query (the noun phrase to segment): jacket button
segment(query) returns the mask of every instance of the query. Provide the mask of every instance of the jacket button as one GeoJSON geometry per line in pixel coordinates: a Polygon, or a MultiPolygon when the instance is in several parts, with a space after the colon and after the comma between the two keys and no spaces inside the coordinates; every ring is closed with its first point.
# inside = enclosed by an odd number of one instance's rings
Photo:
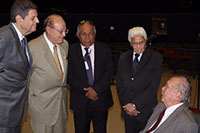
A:
{"type": "Polygon", "coordinates": [[[131,79],[132,80],[134,80],[133,76],[131,79]]]}

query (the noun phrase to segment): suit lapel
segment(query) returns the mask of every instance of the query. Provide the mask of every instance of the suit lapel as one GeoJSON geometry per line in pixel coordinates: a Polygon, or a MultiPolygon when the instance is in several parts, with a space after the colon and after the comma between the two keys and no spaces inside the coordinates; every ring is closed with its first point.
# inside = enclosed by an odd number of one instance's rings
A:
{"type": "Polygon", "coordinates": [[[148,122],[148,124],[146,128],[147,131],[151,126],[152,126],[155,121],[156,120],[157,120],[161,112],[162,111],[166,108],[164,104],[161,102],[162,103],[158,103],[160,104],[156,106],[156,108],[153,113],[148,122]]]}
{"type": "Polygon", "coordinates": [[[138,65],[135,73],[137,73],[137,72],[141,70],[139,69],[142,69],[144,65],[145,65],[149,58],[150,54],[150,50],[147,48],[146,47],[145,51],[142,56],[140,61],[138,65]]]}
{"type": "Polygon", "coordinates": [[[81,44],[80,43],[76,45],[76,47],[75,51],[72,52],[76,52],[73,54],[76,54],[77,63],[79,64],[81,72],[80,75],[84,75],[83,78],[84,76],[86,80],[87,78],[87,74],[84,62],[84,58],[83,57],[81,48],[81,44]]]}
{"type": "MultiPolygon", "coordinates": [[[[60,51],[63,63],[64,71],[63,77],[65,77],[66,77],[66,73],[67,73],[66,69],[66,65],[64,64],[67,64],[66,59],[66,55],[67,57],[66,53],[62,47],[60,47],[60,51]]],[[[62,81],[63,83],[65,78],[63,78],[62,81]]]]}
{"type": "Polygon", "coordinates": [[[135,74],[134,73],[132,69],[133,56],[133,52],[131,49],[127,54],[127,68],[128,66],[127,72],[131,73],[130,74],[130,78],[131,77],[135,74]]]}
{"type": "MultiPolygon", "coordinates": [[[[13,35],[15,39],[15,43],[20,55],[21,56],[23,61],[25,65],[26,66],[30,65],[27,63],[29,63],[23,49],[21,46],[21,43],[18,36],[16,31],[12,24],[10,24],[10,28],[13,35]]],[[[27,68],[29,67],[26,67],[26,69],[27,68]]]]}
{"type": "Polygon", "coordinates": [[[158,127],[158,130],[162,130],[161,131],[165,129],[171,125],[171,121],[172,123],[176,118],[177,114],[179,114],[183,109],[185,105],[184,104],[182,105],[175,110],[164,122],[159,126],[161,127],[158,127]]]}
{"type": "Polygon", "coordinates": [[[53,54],[52,54],[48,45],[45,39],[44,38],[43,34],[41,37],[43,38],[41,38],[42,42],[41,40],[42,47],[42,51],[44,55],[44,56],[50,65],[50,66],[54,68],[52,69],[56,71],[56,75],[57,75],[61,76],[58,74],[60,74],[59,70],[55,61],[53,54]]]}
{"type": "Polygon", "coordinates": [[[100,52],[98,48],[96,47],[98,47],[95,43],[94,46],[94,80],[95,82],[98,74],[97,71],[98,73],[97,66],[101,66],[102,65],[98,64],[99,62],[98,63],[99,59],[100,55],[99,57],[100,52]]]}

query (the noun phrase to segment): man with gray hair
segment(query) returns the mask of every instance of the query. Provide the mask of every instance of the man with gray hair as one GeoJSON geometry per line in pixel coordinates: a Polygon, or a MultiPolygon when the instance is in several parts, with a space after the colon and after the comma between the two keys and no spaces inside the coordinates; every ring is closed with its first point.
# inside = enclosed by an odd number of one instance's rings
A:
{"type": "Polygon", "coordinates": [[[161,78],[162,70],[162,62],[163,58],[162,55],[148,48],[146,44],[147,40],[147,35],[143,27],[134,27],[129,30],[128,39],[131,45],[132,49],[120,55],[120,58],[118,63],[117,80],[117,88],[120,101],[122,107],[122,111],[121,115],[125,121],[125,129],[126,133],[137,133],[142,130],[145,126],[148,119],[151,115],[153,111],[153,109],[157,104],[157,91],[159,87],[161,78]]]}
{"type": "Polygon", "coordinates": [[[191,92],[191,85],[189,81],[186,77],[182,76],[175,76],[169,79],[166,84],[162,89],[162,95],[161,102],[156,106],[152,115],[148,121],[147,125],[141,133],[147,133],[151,132],[158,133],[162,132],[163,133],[175,133],[179,132],[184,133],[197,133],[198,131],[198,126],[188,108],[188,103],[190,102],[191,92]],[[158,123],[158,121],[159,115],[160,117],[161,112],[164,112],[162,118],[161,117],[158,123]]]}

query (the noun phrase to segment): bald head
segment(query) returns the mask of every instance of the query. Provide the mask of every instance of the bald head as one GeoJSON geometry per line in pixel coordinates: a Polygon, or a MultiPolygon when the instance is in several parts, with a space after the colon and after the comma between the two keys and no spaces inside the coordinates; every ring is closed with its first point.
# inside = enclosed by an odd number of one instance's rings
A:
{"type": "Polygon", "coordinates": [[[65,36],[66,36],[66,24],[64,20],[60,15],[56,14],[53,14],[49,16],[44,20],[44,29],[46,33],[47,38],[51,41],[52,44],[62,44],[65,36]]]}
{"type": "Polygon", "coordinates": [[[60,22],[65,23],[64,19],[62,18],[63,17],[57,14],[51,14],[53,15],[49,15],[44,21],[44,29],[46,30],[47,25],[48,26],[52,28],[53,28],[56,23],[60,22]]]}

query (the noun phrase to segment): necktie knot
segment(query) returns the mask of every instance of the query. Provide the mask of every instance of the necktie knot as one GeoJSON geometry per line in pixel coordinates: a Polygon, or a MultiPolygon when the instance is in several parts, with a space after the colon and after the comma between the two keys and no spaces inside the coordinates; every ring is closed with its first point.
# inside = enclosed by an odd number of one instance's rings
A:
{"type": "Polygon", "coordinates": [[[24,37],[21,41],[21,45],[25,52],[26,48],[26,44],[27,46],[26,41],[24,37]]]}
{"type": "Polygon", "coordinates": [[[58,46],[54,45],[54,53],[57,52],[57,47],[58,46]]]}
{"type": "Polygon", "coordinates": [[[138,55],[136,52],[135,57],[136,61],[138,62],[139,53],[138,55]]]}
{"type": "Polygon", "coordinates": [[[132,63],[132,68],[133,72],[135,72],[138,64],[140,62],[138,60],[139,54],[135,54],[135,57],[132,63]]]}
{"type": "Polygon", "coordinates": [[[86,52],[85,56],[88,56],[89,54],[89,48],[86,47],[84,48],[86,52]]]}

